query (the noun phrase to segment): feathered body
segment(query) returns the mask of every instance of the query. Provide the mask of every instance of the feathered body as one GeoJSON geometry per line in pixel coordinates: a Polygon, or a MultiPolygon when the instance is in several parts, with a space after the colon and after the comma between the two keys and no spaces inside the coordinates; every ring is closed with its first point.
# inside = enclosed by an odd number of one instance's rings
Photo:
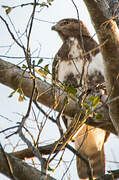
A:
{"type": "MultiPolygon", "coordinates": [[[[102,57],[100,50],[96,42],[91,36],[87,28],[82,22],[75,19],[64,19],[60,21],[51,29],[57,31],[63,42],[61,47],[57,53],[54,59],[52,69],[52,76],[53,82],[59,83],[59,82],[67,86],[72,87],[77,89],[77,95],[79,91],[80,86],[85,89],[90,88],[94,89],[98,84],[104,83],[104,69],[102,57]],[[82,77],[82,82],[81,80],[82,77]]],[[[103,175],[105,172],[105,165],[104,144],[107,136],[105,131],[101,129],[92,127],[93,126],[82,125],[84,126],[80,129],[75,138],[75,144],[76,150],[86,156],[89,160],[91,166],[93,177],[97,177],[103,175]]],[[[88,178],[87,167],[85,163],[81,159],[77,158],[77,169],[80,179],[84,179],[88,178]]],[[[63,119],[67,120],[67,128],[73,118],[63,115],[63,119]]]]}

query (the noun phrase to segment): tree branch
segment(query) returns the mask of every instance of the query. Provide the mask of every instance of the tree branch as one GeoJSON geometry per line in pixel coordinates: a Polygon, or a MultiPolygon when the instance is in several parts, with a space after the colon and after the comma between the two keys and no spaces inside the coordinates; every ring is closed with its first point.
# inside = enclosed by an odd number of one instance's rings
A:
{"type": "MultiPolygon", "coordinates": [[[[19,88],[19,86],[21,87],[26,97],[31,97],[32,87],[33,89],[33,82],[31,77],[29,73],[23,71],[20,67],[16,66],[13,64],[0,59],[0,83],[1,83],[15,90],[19,88]]],[[[38,101],[48,107],[53,108],[54,104],[54,94],[53,96],[52,86],[46,82],[39,79],[37,79],[37,84],[38,92],[39,96],[37,100],[38,101]]],[[[70,116],[74,115],[77,111],[78,109],[78,103],[70,99],[70,100],[69,104],[66,105],[66,109],[63,112],[70,116]]],[[[66,95],[67,94],[60,90],[62,89],[57,88],[56,95],[58,98],[59,102],[56,108],[56,111],[60,111],[62,104],[60,103],[64,102],[64,100],[66,95]],[[62,94],[64,95],[61,95],[62,94]]]]}
{"type": "Polygon", "coordinates": [[[96,180],[113,180],[119,178],[119,169],[110,171],[109,170],[109,174],[106,174],[100,177],[95,179],[96,180]]]}
{"type": "MultiPolygon", "coordinates": [[[[11,155],[16,157],[22,160],[29,158],[35,157],[34,156],[33,151],[32,153],[29,149],[25,149],[20,151],[19,151],[11,153],[10,153],[11,155]]],[[[109,174],[106,174],[96,179],[97,180],[112,180],[118,178],[119,178],[119,169],[115,170],[109,171],[109,174]]],[[[53,142],[55,143],[48,145],[39,147],[39,150],[42,155],[46,155],[51,153],[53,148],[54,148],[57,142],[53,142]]],[[[83,158],[81,154],[74,149],[68,144],[67,143],[66,148],[68,148],[70,150],[80,158],[83,158]]],[[[55,152],[55,153],[59,150],[60,146],[58,146],[55,152]]]]}
{"type": "MultiPolygon", "coordinates": [[[[39,171],[35,168],[30,166],[26,163],[9,154],[7,154],[8,157],[13,170],[13,174],[17,179],[28,180],[39,180],[41,176],[41,172],[39,171]]],[[[5,175],[11,179],[12,179],[11,174],[8,168],[8,165],[2,151],[1,150],[0,148],[0,172],[5,175]]],[[[55,180],[55,179],[49,176],[47,176],[47,180],[55,180]]]]}
{"type": "MultiPolygon", "coordinates": [[[[47,155],[53,153],[51,152],[56,153],[60,151],[60,148],[61,144],[59,144],[54,152],[53,151],[53,150],[55,147],[57,143],[57,141],[52,144],[44,146],[42,146],[38,148],[39,152],[43,155],[47,155]]],[[[34,156],[33,152],[28,149],[25,149],[23,150],[11,153],[10,154],[14,156],[23,160],[24,159],[31,158],[35,157],[34,156]]],[[[92,178],[90,166],[89,161],[84,155],[80,154],[80,152],[76,151],[73,147],[68,144],[66,144],[66,148],[68,149],[78,157],[82,159],[86,164],[88,168],[88,171],[90,179],[92,178]]]]}
{"type": "MultiPolygon", "coordinates": [[[[1,83],[15,90],[19,88],[19,83],[26,97],[31,97],[31,93],[33,85],[33,82],[31,78],[30,77],[29,73],[25,72],[17,66],[8,62],[4,61],[1,58],[0,61],[0,83],[1,83]]],[[[37,100],[42,104],[53,109],[54,105],[54,97],[52,89],[52,86],[46,82],[39,79],[37,79],[37,85],[39,96],[37,100]]],[[[107,106],[99,109],[98,112],[102,114],[102,119],[100,120],[99,118],[99,120],[93,117],[88,118],[86,122],[89,125],[102,128],[115,134],[117,134],[113,126],[108,113],[108,109],[107,106]]],[[[79,113],[80,109],[79,110],[79,105],[77,101],[70,98],[68,104],[66,104],[65,108],[63,113],[67,115],[72,117],[77,113],[79,113]]],[[[55,109],[56,111],[60,111],[62,107],[62,103],[64,102],[66,95],[65,91],[64,93],[60,88],[57,88],[56,91],[56,95],[58,100],[58,104],[56,108],[55,109]]]]}
{"type": "Polygon", "coordinates": [[[103,43],[106,39],[107,41],[107,43],[103,46],[101,47],[102,53],[104,60],[104,65],[105,75],[106,85],[109,97],[109,100],[115,99],[116,100],[111,102],[113,103],[109,103],[109,112],[111,119],[112,122],[118,135],[119,135],[119,99],[117,98],[119,95],[119,59],[118,61],[119,55],[119,35],[117,26],[115,22],[111,19],[109,20],[104,14],[99,7],[98,1],[90,0],[84,0],[90,14],[92,20],[100,43],[103,43]]]}

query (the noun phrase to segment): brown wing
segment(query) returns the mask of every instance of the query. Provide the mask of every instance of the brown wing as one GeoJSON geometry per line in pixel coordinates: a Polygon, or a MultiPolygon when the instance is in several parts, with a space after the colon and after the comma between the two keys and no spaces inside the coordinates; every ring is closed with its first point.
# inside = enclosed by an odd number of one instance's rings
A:
{"type": "Polygon", "coordinates": [[[53,81],[58,82],[58,69],[60,61],[65,60],[63,59],[68,60],[68,55],[70,48],[67,40],[66,40],[61,47],[55,56],[53,61],[52,68],[52,77],[53,81]]]}

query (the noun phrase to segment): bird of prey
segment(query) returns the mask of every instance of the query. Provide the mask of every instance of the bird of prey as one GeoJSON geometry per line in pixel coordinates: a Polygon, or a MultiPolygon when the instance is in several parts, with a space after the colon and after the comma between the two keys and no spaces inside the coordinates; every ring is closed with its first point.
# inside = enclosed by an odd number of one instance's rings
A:
{"type": "MultiPolygon", "coordinates": [[[[62,40],[63,44],[58,51],[55,56],[52,67],[52,78],[54,83],[60,83],[66,86],[74,88],[77,90],[77,98],[79,92],[83,89],[90,89],[93,91],[97,92],[97,95],[101,93],[99,89],[97,91],[96,89],[98,86],[104,83],[104,72],[103,61],[99,46],[95,40],[91,36],[87,28],[82,21],[76,19],[70,18],[72,19],[63,19],[58,22],[55,26],[52,26],[52,30],[56,31],[62,40]]],[[[79,130],[74,139],[75,147],[77,151],[81,153],[88,158],[90,164],[93,177],[99,177],[105,173],[105,163],[104,144],[108,136],[107,135],[106,131],[99,128],[95,128],[91,126],[85,124],[79,130]]],[[[77,171],[80,179],[87,179],[88,177],[87,166],[83,160],[77,157],[77,171]]],[[[73,118],[63,115],[63,119],[67,121],[66,126],[68,127],[73,118]]]]}

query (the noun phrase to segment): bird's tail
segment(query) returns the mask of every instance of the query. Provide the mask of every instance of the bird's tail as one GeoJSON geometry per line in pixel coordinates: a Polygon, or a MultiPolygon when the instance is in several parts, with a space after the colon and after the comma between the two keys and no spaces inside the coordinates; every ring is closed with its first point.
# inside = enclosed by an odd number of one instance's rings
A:
{"type": "MultiPolygon", "coordinates": [[[[101,151],[97,151],[94,153],[93,154],[90,158],[89,161],[90,165],[93,178],[96,178],[104,174],[105,172],[105,161],[104,148],[104,144],[101,151]]],[[[80,178],[80,180],[82,179],[85,180],[83,179],[88,179],[89,175],[88,172],[88,168],[85,162],[79,158],[77,158],[77,168],[78,174],[80,178]]]]}

